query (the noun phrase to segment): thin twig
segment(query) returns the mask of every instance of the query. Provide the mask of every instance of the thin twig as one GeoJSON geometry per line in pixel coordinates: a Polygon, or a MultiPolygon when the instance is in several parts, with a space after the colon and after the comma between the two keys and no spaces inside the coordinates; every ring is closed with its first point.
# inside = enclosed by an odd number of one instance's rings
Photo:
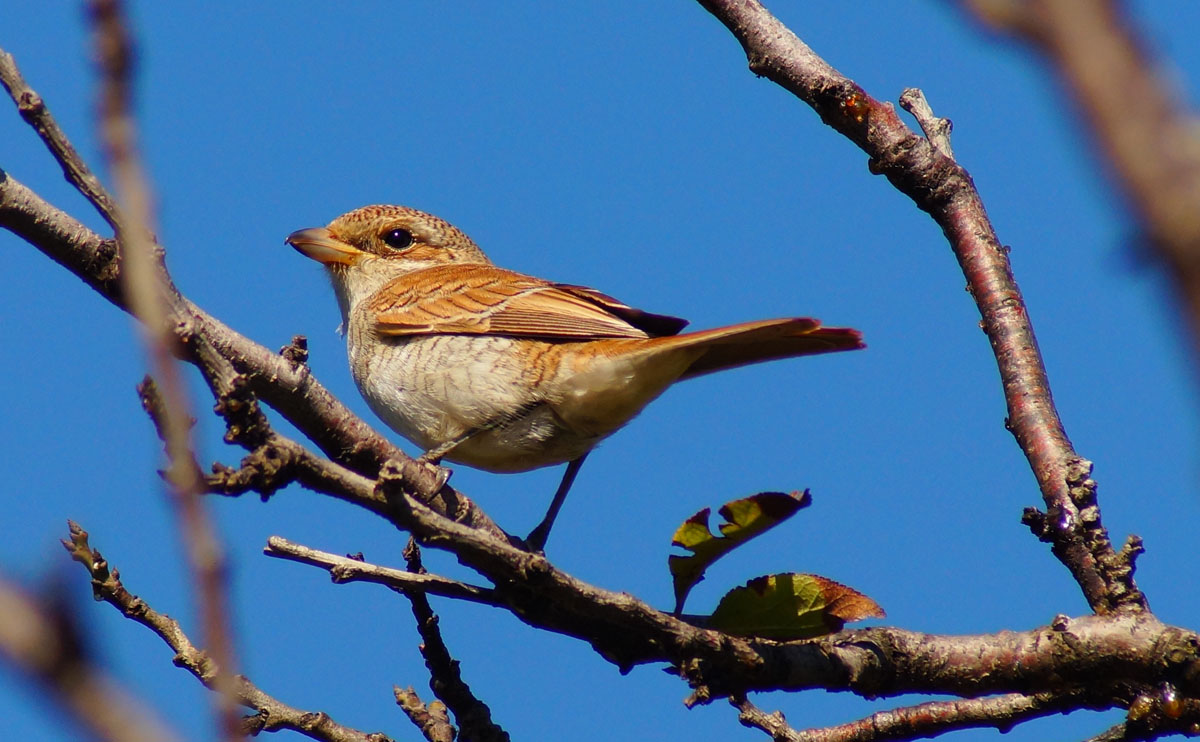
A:
{"type": "Polygon", "coordinates": [[[36,131],[62,168],[66,179],[77,188],[116,232],[119,218],[116,202],[94,173],[88,167],[49,112],[41,96],[28,85],[21,74],[12,55],[0,49],[0,82],[15,102],[22,118],[36,131]]]}
{"type": "Polygon", "coordinates": [[[814,108],[822,119],[869,154],[872,171],[886,175],[892,184],[933,217],[945,233],[965,275],[998,364],[1008,410],[1008,424],[1037,478],[1048,513],[1040,536],[1052,544],[1052,551],[1071,572],[1093,610],[1103,614],[1124,607],[1142,611],[1147,604],[1132,580],[1132,565],[1115,553],[1101,522],[1095,495],[1096,483],[1090,479],[1091,464],[1074,452],[1053,403],[1049,383],[1027,308],[1013,276],[1006,249],[999,241],[967,171],[903,124],[892,106],[872,98],[863,89],[828,65],[756,0],[698,0],[741,42],[753,71],[772,80],[814,108]]]}
{"type": "MultiPolygon", "coordinates": [[[[177,621],[155,610],[146,602],[129,592],[122,583],[115,568],[111,569],[98,550],[91,548],[87,532],[74,523],[70,523],[70,538],[61,542],[74,559],[84,565],[91,576],[94,597],[119,609],[122,614],[148,628],[161,638],[175,653],[174,663],[187,670],[209,689],[215,689],[217,678],[224,675],[209,653],[193,644],[177,621]]],[[[368,734],[337,723],[322,712],[307,712],[284,704],[264,692],[242,675],[231,677],[231,685],[237,703],[256,711],[255,715],[239,722],[239,736],[265,731],[292,730],[324,742],[387,742],[390,738],[377,733],[368,734]]]]}
{"type": "Polygon", "coordinates": [[[854,722],[822,728],[799,730],[790,727],[780,712],[766,713],[745,698],[731,698],[731,703],[739,709],[739,720],[743,725],[760,729],[770,735],[777,742],[883,742],[887,740],[906,740],[936,736],[956,730],[972,728],[995,728],[1004,733],[1020,722],[1056,713],[1063,713],[1080,708],[1081,691],[1047,692],[1032,695],[1014,694],[982,698],[932,702],[878,712],[854,722]]]}
{"type": "Polygon", "coordinates": [[[441,701],[435,700],[427,704],[423,703],[419,696],[411,686],[404,690],[397,686],[392,689],[398,705],[429,742],[454,742],[456,731],[450,722],[447,708],[441,701]]]}
{"type": "MultiPolygon", "coordinates": [[[[440,632],[438,616],[432,610],[425,591],[405,589],[404,593],[410,601],[422,643],[420,650],[430,674],[430,689],[449,708],[458,724],[463,739],[481,742],[509,742],[510,736],[492,720],[490,708],[474,694],[462,677],[460,663],[453,658],[440,632]]],[[[421,561],[420,550],[415,541],[411,538],[404,551],[408,573],[414,576],[427,576],[421,561]]]]}
{"type": "Polygon", "coordinates": [[[932,109],[922,91],[917,88],[906,88],[899,98],[900,105],[916,119],[926,137],[932,146],[944,157],[953,160],[954,156],[951,143],[952,122],[948,119],[935,116],[932,109]]]}
{"type": "Polygon", "coordinates": [[[127,690],[95,663],[94,658],[89,655],[75,619],[64,606],[38,599],[5,580],[0,580],[0,657],[26,676],[50,690],[50,696],[93,738],[118,742],[163,742],[179,739],[179,735],[167,727],[127,690]]]}
{"type": "Polygon", "coordinates": [[[151,193],[137,147],[136,127],[131,110],[134,52],[119,0],[92,0],[89,6],[101,75],[98,115],[100,135],[116,182],[121,207],[116,215],[116,233],[123,250],[124,296],[144,329],[148,355],[161,392],[157,423],[168,457],[167,479],[174,494],[173,500],[193,582],[205,640],[224,675],[216,677],[215,713],[224,737],[232,741],[241,738],[232,677],[236,664],[226,580],[225,554],[199,496],[204,492],[202,477],[195,466],[191,436],[192,421],[183,380],[171,349],[177,342],[169,308],[179,298],[165,270],[161,248],[156,250],[151,230],[151,193]]]}
{"type": "Polygon", "coordinates": [[[337,583],[365,582],[383,585],[396,590],[420,594],[427,593],[493,606],[505,606],[504,600],[493,590],[429,574],[415,574],[408,571],[375,565],[356,558],[344,557],[302,545],[277,536],[271,536],[263,552],[267,556],[319,567],[328,571],[333,581],[337,583]]]}

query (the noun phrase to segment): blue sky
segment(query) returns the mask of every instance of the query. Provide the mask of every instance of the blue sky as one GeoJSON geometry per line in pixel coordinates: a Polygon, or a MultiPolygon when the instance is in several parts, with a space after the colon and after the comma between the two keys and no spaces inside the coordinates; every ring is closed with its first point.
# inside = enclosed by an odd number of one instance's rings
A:
{"type": "MultiPolygon", "coordinates": [[[[688,317],[696,329],[764,317],[802,315],[863,330],[868,350],[744,369],[679,385],[589,458],[550,540],[548,556],[580,578],[670,608],[667,544],[677,523],[701,508],[761,490],[812,488],[814,506],[713,569],[689,599],[688,610],[707,612],[726,589],[767,571],[813,571],[865,591],[888,610],[887,624],[929,632],[970,633],[1029,629],[1087,608],[1067,573],[1018,521],[1023,507],[1041,504],[1033,478],[1008,432],[995,365],[960,273],[936,225],[866,167],[865,157],[787,93],[750,73],[735,39],[696,3],[417,3],[131,4],[142,52],[139,121],[169,265],[184,293],[224,321],[270,348],[306,333],[314,373],[354,409],[374,421],[350,381],[332,295],[319,268],[282,243],[284,236],[368,203],[399,202],[439,214],[469,233],[500,265],[561,281],[591,285],[649,311],[688,317]]],[[[1118,545],[1132,531],[1146,539],[1137,577],[1162,620],[1198,627],[1200,600],[1192,586],[1198,475],[1195,377],[1166,282],[1146,256],[1051,76],[1018,49],[983,32],[946,2],[860,3],[772,3],[770,7],[822,56],[877,97],[894,100],[906,86],[922,87],[938,114],[954,119],[954,152],[976,181],[1025,294],[1065,426],[1080,454],[1094,461],[1105,522],[1118,545]]],[[[130,321],[60,268],[5,231],[0,238],[9,278],[0,294],[3,496],[0,567],[32,584],[62,584],[76,599],[99,654],[194,741],[211,737],[205,694],[156,637],[89,599],[86,578],[57,545],[68,517],[80,522],[133,591],[196,631],[173,519],[157,480],[159,449],[133,390],[145,367],[130,321]]],[[[242,671],[285,703],[328,712],[342,723],[411,740],[417,735],[390,700],[393,683],[429,694],[407,603],[377,586],[333,586],[321,572],[260,555],[269,534],[397,566],[404,539],[378,519],[293,487],[264,504],[253,498],[210,502],[229,550],[242,671]]],[[[652,666],[622,676],[578,640],[540,634],[494,609],[436,601],[446,639],[469,682],[515,739],[638,739],[759,740],[723,702],[686,711],[686,686],[652,666]]],[[[13,54],[84,155],[99,166],[84,13],[75,2],[0,6],[0,44],[13,54]]],[[[1194,101],[1200,72],[1200,6],[1179,0],[1131,4],[1142,28],[1171,63],[1166,72],[1194,101]]],[[[0,117],[0,167],[99,230],[101,224],[12,109],[0,117]]],[[[453,482],[515,533],[538,521],[560,470],[498,476],[459,468],[453,482]]],[[[78,732],[7,671],[0,671],[0,710],[12,739],[72,740],[78,732]]],[[[916,699],[873,701],[820,692],[755,698],[799,727],[840,722],[916,699]]],[[[1005,739],[1087,738],[1120,718],[1083,713],[1020,727],[1005,739]]],[[[194,376],[203,460],[237,461],[194,376]]],[[[445,555],[427,555],[430,569],[470,579],[445,555]]],[[[968,731],[952,739],[992,739],[996,732],[968,731]]]]}

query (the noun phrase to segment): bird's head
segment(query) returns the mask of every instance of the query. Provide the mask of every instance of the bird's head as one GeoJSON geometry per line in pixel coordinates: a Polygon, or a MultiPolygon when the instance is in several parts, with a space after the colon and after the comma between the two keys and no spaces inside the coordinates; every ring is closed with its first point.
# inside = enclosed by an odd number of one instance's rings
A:
{"type": "Polygon", "coordinates": [[[359,302],[392,280],[417,270],[444,264],[490,264],[488,258],[469,237],[449,223],[433,215],[406,207],[393,205],[374,205],[363,207],[337,217],[328,226],[298,230],[287,237],[286,242],[304,255],[321,263],[328,269],[345,320],[347,312],[359,302]]]}
{"type": "Polygon", "coordinates": [[[392,264],[392,270],[401,265],[408,271],[445,263],[490,264],[489,260],[475,243],[462,232],[447,222],[433,215],[406,207],[393,205],[373,205],[363,207],[337,217],[325,227],[303,229],[292,233],[285,241],[303,254],[337,271],[361,266],[379,259],[392,264]]]}

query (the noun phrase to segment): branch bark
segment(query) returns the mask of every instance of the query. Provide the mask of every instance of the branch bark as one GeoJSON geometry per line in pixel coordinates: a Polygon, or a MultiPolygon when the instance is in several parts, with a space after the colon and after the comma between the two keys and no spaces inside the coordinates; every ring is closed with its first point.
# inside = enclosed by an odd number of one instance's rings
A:
{"type": "Polygon", "coordinates": [[[1075,691],[1066,693],[1011,694],[982,698],[931,702],[879,712],[850,723],[816,729],[798,730],[788,726],[782,714],[764,712],[744,698],[730,701],[739,709],[739,719],[744,725],[760,729],[770,735],[777,742],[883,742],[887,740],[904,740],[936,736],[953,731],[972,728],[994,728],[1005,733],[1016,724],[1036,718],[1079,708],[1083,693],[1075,691]]]}

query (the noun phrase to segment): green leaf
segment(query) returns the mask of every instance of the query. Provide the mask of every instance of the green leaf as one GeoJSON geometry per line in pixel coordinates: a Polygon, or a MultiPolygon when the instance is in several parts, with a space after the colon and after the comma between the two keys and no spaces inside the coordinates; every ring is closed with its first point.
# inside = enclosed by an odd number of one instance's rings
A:
{"type": "Polygon", "coordinates": [[[816,575],[785,573],[754,578],[743,587],[736,588],[724,596],[709,620],[709,626],[730,634],[788,640],[818,637],[841,630],[845,623],[872,617],[883,618],[885,614],[882,608],[868,597],[842,584],[816,575]]]}
{"type": "Polygon", "coordinates": [[[671,543],[691,551],[691,555],[672,555],[668,557],[669,569],[672,575],[676,600],[675,613],[679,614],[692,587],[703,579],[704,572],[710,565],[733,549],[788,519],[798,510],[811,504],[811,495],[806,491],[789,493],[765,492],[729,502],[720,508],[719,513],[725,521],[719,525],[720,535],[712,534],[709,525],[710,508],[705,508],[686,520],[677,530],[671,543]]]}

